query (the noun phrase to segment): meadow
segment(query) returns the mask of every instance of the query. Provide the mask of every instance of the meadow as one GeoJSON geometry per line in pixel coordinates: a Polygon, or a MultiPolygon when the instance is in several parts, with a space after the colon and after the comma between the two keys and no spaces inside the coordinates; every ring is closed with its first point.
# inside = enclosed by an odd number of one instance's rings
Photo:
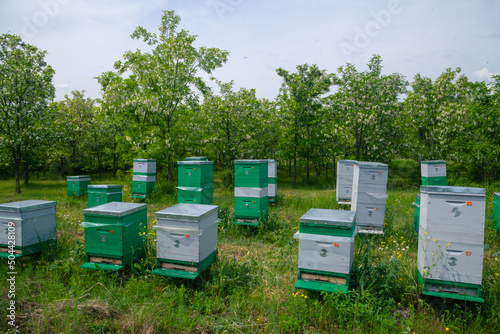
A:
{"type": "MultiPolygon", "coordinates": [[[[449,171],[449,185],[486,187],[487,197],[483,283],[483,304],[423,296],[416,280],[417,237],[413,225],[413,198],[419,191],[419,165],[403,161],[390,166],[384,235],[357,235],[351,283],[347,294],[302,291],[294,288],[297,277],[298,242],[292,235],[298,230],[299,218],[311,208],[350,209],[336,204],[334,180],[315,175],[307,187],[301,178],[297,189],[291,188],[292,180],[285,169],[278,173],[278,202],[270,207],[268,222],[257,227],[237,226],[233,224],[233,189],[225,185],[218,172],[214,177],[214,204],[219,205],[219,258],[197,280],[192,281],[152,275],[156,262],[154,213],[177,203],[174,185],[159,182],[153,196],[144,201],[148,206],[147,255],[125,272],[117,273],[79,269],[85,260],[82,210],[87,207],[87,197],[67,197],[65,178],[50,177],[32,180],[30,185],[22,187],[22,195],[15,194],[14,180],[0,180],[0,203],[30,199],[57,200],[58,247],[36,255],[16,260],[17,277],[16,288],[16,318],[21,332],[28,333],[379,333],[500,333],[500,237],[493,229],[491,219],[493,192],[500,192],[500,183],[480,184],[472,182],[451,167],[449,171]]],[[[0,281],[0,331],[7,332],[11,329],[7,324],[7,293],[8,289],[6,260],[0,262],[0,281]]],[[[92,184],[123,184],[123,201],[132,202],[131,195],[131,172],[113,178],[92,176],[92,184]]]]}

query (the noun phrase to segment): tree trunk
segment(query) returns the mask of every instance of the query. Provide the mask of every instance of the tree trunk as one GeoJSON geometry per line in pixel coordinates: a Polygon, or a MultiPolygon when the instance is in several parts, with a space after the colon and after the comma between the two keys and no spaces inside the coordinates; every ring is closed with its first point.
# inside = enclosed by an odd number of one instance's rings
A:
{"type": "Polygon", "coordinates": [[[15,173],[16,191],[17,194],[21,194],[20,179],[19,172],[20,166],[16,164],[14,167],[15,173]]]}
{"type": "Polygon", "coordinates": [[[171,157],[169,154],[167,164],[168,172],[167,176],[168,182],[171,182],[172,176],[172,170],[171,161],[171,157]]]}
{"type": "Polygon", "coordinates": [[[310,161],[309,156],[306,160],[306,186],[309,186],[310,170],[310,161]]]}
{"type": "Polygon", "coordinates": [[[23,172],[24,174],[24,184],[27,185],[29,184],[29,167],[26,165],[28,164],[24,164],[23,172]]]}

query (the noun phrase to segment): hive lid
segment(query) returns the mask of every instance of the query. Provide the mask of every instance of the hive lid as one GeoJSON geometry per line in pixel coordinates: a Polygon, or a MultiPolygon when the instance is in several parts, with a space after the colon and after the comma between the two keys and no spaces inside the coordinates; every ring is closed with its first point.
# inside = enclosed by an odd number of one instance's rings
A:
{"type": "Polygon", "coordinates": [[[357,165],[361,168],[362,168],[381,169],[386,170],[388,169],[388,165],[383,163],[375,162],[374,162],[354,161],[353,164],[357,165]]]}
{"type": "Polygon", "coordinates": [[[189,157],[185,158],[185,161],[206,161],[208,160],[206,156],[196,156],[194,157],[189,157]]]}
{"type": "Polygon", "coordinates": [[[500,192],[496,192],[495,194],[494,192],[494,197],[500,199],[500,192]]]}
{"type": "Polygon", "coordinates": [[[443,186],[420,186],[420,189],[421,193],[439,193],[462,194],[481,195],[485,196],[485,192],[486,193],[484,188],[466,187],[443,186]]]}
{"type": "Polygon", "coordinates": [[[421,161],[421,164],[446,164],[446,161],[442,160],[430,160],[426,161],[421,161]]]}
{"type": "Polygon", "coordinates": [[[138,203],[116,202],[111,202],[109,203],[82,210],[84,215],[99,215],[106,216],[121,217],[143,210],[147,210],[147,205],[138,203]]]}
{"type": "Polygon", "coordinates": [[[20,201],[0,204],[0,211],[16,212],[18,213],[31,211],[49,207],[56,206],[56,201],[34,200],[26,200],[20,201]]]}
{"type": "Polygon", "coordinates": [[[356,160],[338,160],[338,163],[353,164],[357,162],[356,160]]]}
{"type": "Polygon", "coordinates": [[[191,161],[178,161],[177,164],[180,165],[209,165],[213,164],[213,161],[194,160],[193,160],[191,161]]]}
{"type": "Polygon", "coordinates": [[[308,224],[323,225],[333,227],[337,226],[340,227],[345,227],[349,228],[353,226],[355,219],[355,212],[351,211],[340,210],[320,209],[311,209],[300,218],[300,224],[308,224]]]}
{"type": "Polygon", "coordinates": [[[116,190],[120,190],[122,189],[122,185],[90,185],[89,184],[88,189],[94,188],[95,189],[105,189],[116,190]]]}
{"type": "Polygon", "coordinates": [[[267,164],[267,161],[269,160],[264,160],[246,159],[240,159],[233,162],[236,164],[267,164]]]}
{"type": "Polygon", "coordinates": [[[180,203],[168,208],[164,209],[160,211],[156,212],[156,216],[157,220],[160,218],[174,220],[179,220],[193,222],[198,222],[202,220],[212,214],[218,211],[218,205],[189,204],[185,203],[180,203]]]}
{"type": "Polygon", "coordinates": [[[156,160],[154,159],[133,159],[134,162],[156,162],[156,160]]]}
{"type": "Polygon", "coordinates": [[[88,175],[81,175],[77,176],[67,176],[67,180],[75,180],[86,179],[90,179],[90,176],[88,175]]]}

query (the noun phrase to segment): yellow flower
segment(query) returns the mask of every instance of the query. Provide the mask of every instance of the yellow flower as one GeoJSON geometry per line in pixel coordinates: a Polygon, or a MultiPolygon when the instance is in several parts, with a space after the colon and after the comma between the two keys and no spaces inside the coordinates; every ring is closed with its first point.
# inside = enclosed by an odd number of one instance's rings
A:
{"type": "Polygon", "coordinates": [[[449,331],[449,328],[446,327],[446,331],[449,331]]]}

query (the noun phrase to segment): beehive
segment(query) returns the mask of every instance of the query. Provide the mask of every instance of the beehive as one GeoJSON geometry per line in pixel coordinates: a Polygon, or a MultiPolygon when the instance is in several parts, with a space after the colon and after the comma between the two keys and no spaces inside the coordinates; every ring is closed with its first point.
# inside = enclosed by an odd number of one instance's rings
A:
{"type": "Polygon", "coordinates": [[[493,213],[492,215],[494,227],[499,234],[500,232],[500,193],[496,192],[498,193],[494,193],[493,202],[493,213]]]}
{"type": "Polygon", "coordinates": [[[447,186],[446,161],[440,160],[431,160],[429,161],[421,161],[421,177],[422,185],[428,185],[447,186]]]}
{"type": "Polygon", "coordinates": [[[211,187],[204,188],[188,187],[177,187],[178,191],[178,203],[197,204],[213,204],[213,188],[211,187]]]}
{"type": "Polygon", "coordinates": [[[351,211],[356,211],[356,220],[359,233],[379,234],[383,233],[383,229],[385,214],[385,204],[388,197],[387,193],[388,165],[382,163],[370,162],[362,162],[354,161],[353,182],[353,186],[351,204],[351,211]]]}
{"type": "Polygon", "coordinates": [[[268,160],[235,160],[235,194],[234,215],[236,224],[249,225],[255,226],[260,224],[260,220],[266,220],[268,212],[268,189],[269,185],[268,178],[268,173],[269,169],[268,160]]]}
{"type": "Polygon", "coordinates": [[[57,241],[56,224],[56,201],[32,200],[26,200],[22,201],[0,204],[0,257],[9,257],[9,255],[17,257],[28,255],[40,252],[42,249],[55,246],[57,241]]]}
{"type": "Polygon", "coordinates": [[[153,270],[153,273],[166,276],[194,279],[216,259],[217,253],[218,229],[218,206],[210,205],[186,204],[182,203],[160,211],[156,212],[156,220],[157,248],[158,269],[153,270]]]}
{"type": "Polygon", "coordinates": [[[423,287],[423,293],[435,296],[458,299],[464,299],[482,302],[480,294],[482,278],[484,245],[485,199],[485,189],[467,187],[421,186],[421,196],[418,255],[417,260],[418,278],[423,287]]]}
{"type": "Polygon", "coordinates": [[[185,159],[187,161],[178,161],[178,203],[197,204],[212,204],[213,200],[213,161],[206,161],[206,157],[193,157],[185,159]]]}
{"type": "Polygon", "coordinates": [[[261,188],[235,187],[235,218],[240,219],[254,219],[256,220],[263,216],[267,216],[268,208],[267,187],[261,188]]]}
{"type": "Polygon", "coordinates": [[[337,163],[337,170],[336,193],[336,199],[339,204],[351,204],[352,195],[353,179],[354,163],[357,161],[351,160],[338,160],[337,163]]]}
{"type": "Polygon", "coordinates": [[[70,196],[82,196],[86,194],[87,194],[87,188],[89,184],[90,186],[91,179],[89,175],[81,175],[79,176],[68,176],[67,179],[67,195],[70,196]]]}
{"type": "Polygon", "coordinates": [[[84,222],[80,225],[84,228],[85,236],[85,249],[87,262],[82,265],[82,268],[95,270],[100,269],[112,271],[116,271],[121,270],[124,266],[131,265],[134,260],[138,259],[144,255],[144,245],[147,226],[147,204],[132,203],[112,202],[83,210],[84,222]]]}
{"type": "Polygon", "coordinates": [[[247,187],[262,188],[268,186],[268,164],[267,160],[254,160],[244,159],[242,160],[235,160],[235,187],[247,187]]]}
{"type": "Polygon", "coordinates": [[[121,202],[123,193],[122,192],[122,185],[88,185],[88,208],[90,208],[104,204],[112,202],[121,202]]]}
{"type": "Polygon", "coordinates": [[[308,290],[346,292],[348,288],[354,255],[354,241],[356,233],[356,226],[355,213],[350,211],[318,209],[311,209],[300,218],[299,231],[293,237],[299,240],[299,247],[298,266],[299,270],[298,279],[295,287],[308,290]]]}
{"type": "Polygon", "coordinates": [[[155,187],[156,179],[156,160],[152,159],[134,159],[133,162],[132,196],[132,198],[136,198],[143,199],[151,195],[155,187]]]}
{"type": "Polygon", "coordinates": [[[268,159],[268,201],[271,202],[275,202],[277,197],[277,164],[276,160],[272,159],[268,159]]]}

